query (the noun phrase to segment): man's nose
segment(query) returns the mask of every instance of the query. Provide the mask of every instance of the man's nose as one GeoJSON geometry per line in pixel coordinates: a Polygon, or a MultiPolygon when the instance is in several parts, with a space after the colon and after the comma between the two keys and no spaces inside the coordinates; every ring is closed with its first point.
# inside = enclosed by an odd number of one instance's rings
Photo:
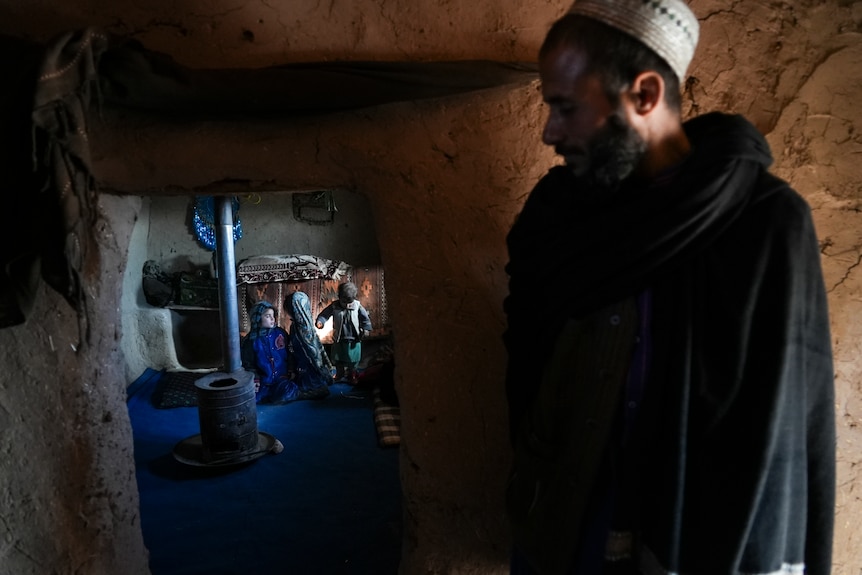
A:
{"type": "Polygon", "coordinates": [[[553,146],[559,143],[561,132],[559,128],[559,121],[555,118],[553,113],[550,113],[546,121],[542,134],[542,139],[543,143],[549,146],[553,146]]]}

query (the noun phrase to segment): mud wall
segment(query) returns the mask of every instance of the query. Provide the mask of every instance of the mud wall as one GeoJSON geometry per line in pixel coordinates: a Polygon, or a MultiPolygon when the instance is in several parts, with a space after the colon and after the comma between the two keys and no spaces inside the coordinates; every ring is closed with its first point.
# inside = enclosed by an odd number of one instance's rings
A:
{"type": "MultiPolygon", "coordinates": [[[[91,137],[99,179],[123,196],[105,195],[100,229],[101,265],[90,279],[89,326],[98,337],[81,352],[77,319],[60,297],[44,288],[26,326],[0,330],[3,365],[12,367],[0,376],[0,443],[4,521],[0,523],[0,573],[76,572],[98,574],[146,572],[134,480],[119,341],[132,335],[118,318],[121,286],[142,188],[196,189],[227,178],[272,179],[287,188],[344,187],[369,197],[387,280],[396,344],[403,422],[401,469],[407,519],[402,573],[504,574],[508,540],[500,503],[508,459],[502,379],[502,299],[506,292],[504,235],[533,183],[555,160],[539,141],[543,111],[536,85],[422,102],[409,102],[317,119],[244,124],[221,122],[178,124],[125,114],[108,114],[93,120],[91,137]]],[[[862,223],[860,219],[860,116],[862,3],[839,0],[782,2],[696,0],[690,4],[701,20],[702,37],[686,88],[685,105],[689,115],[716,109],[745,114],[767,135],[776,158],[775,171],[790,181],[812,204],[820,237],[832,318],[836,364],[839,470],[834,573],[856,575],[862,567],[862,549],[851,543],[862,536],[859,465],[862,460],[862,391],[860,381],[862,223]]],[[[568,7],[564,0],[455,3],[445,0],[395,0],[388,2],[250,4],[149,2],[28,2],[27,11],[6,0],[0,2],[1,31],[43,40],[63,30],[92,24],[136,37],[147,46],[195,67],[256,67],[294,61],[475,59],[532,60],[548,24],[568,7]]]]}

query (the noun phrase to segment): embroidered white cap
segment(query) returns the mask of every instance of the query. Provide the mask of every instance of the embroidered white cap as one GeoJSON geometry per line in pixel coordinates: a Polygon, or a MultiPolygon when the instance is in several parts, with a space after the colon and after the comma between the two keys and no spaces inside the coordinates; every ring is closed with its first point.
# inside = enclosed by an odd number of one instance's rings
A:
{"type": "Polygon", "coordinates": [[[576,0],[567,13],[580,15],[597,20],[628,34],[639,40],[666,61],[682,83],[695,51],[699,36],[699,24],[697,18],[683,0],[576,0]]]}

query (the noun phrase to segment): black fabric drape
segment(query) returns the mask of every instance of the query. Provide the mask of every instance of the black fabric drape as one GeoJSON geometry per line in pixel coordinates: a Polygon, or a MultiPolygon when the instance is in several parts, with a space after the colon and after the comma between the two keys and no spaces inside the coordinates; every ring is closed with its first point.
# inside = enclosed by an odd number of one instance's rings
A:
{"type": "Polygon", "coordinates": [[[79,313],[82,340],[86,338],[86,315],[81,273],[92,251],[92,235],[95,213],[95,190],[89,170],[89,150],[87,142],[86,113],[96,72],[96,62],[103,47],[104,37],[87,30],[61,35],[44,47],[6,38],[0,49],[4,62],[4,75],[12,70],[13,83],[3,96],[10,100],[10,109],[2,108],[7,128],[0,135],[2,162],[7,163],[3,185],[7,194],[7,217],[16,224],[3,226],[2,249],[3,274],[0,289],[0,328],[23,323],[31,309],[40,277],[67,299],[79,313]]]}
{"type": "Polygon", "coordinates": [[[40,277],[40,263],[39,256],[44,238],[40,203],[34,200],[37,187],[30,144],[32,97],[36,85],[37,69],[43,50],[41,45],[5,36],[0,36],[0,66],[3,70],[4,88],[0,92],[0,171],[3,175],[2,182],[4,211],[7,219],[0,227],[0,310],[0,328],[22,323],[32,307],[34,293],[40,277]]]}
{"type": "Polygon", "coordinates": [[[807,574],[827,575],[831,569],[835,484],[834,378],[828,308],[820,265],[819,247],[808,205],[782,181],[765,175],[743,215],[721,238],[684,267],[655,282],[655,366],[650,379],[647,432],[640,435],[642,468],[652,470],[641,478],[645,544],[651,548],[664,571],[720,574],[773,572],[785,564],[805,564],[807,574]]]}
{"type": "Polygon", "coordinates": [[[507,85],[525,84],[537,79],[537,65],[530,63],[511,63],[480,60],[413,62],[374,61],[297,63],[256,69],[191,69],[178,64],[167,55],[149,51],[134,41],[115,40],[114,45],[102,58],[100,69],[103,96],[107,105],[168,114],[181,114],[185,117],[256,117],[322,114],[380,105],[393,102],[434,98],[507,85]]]}

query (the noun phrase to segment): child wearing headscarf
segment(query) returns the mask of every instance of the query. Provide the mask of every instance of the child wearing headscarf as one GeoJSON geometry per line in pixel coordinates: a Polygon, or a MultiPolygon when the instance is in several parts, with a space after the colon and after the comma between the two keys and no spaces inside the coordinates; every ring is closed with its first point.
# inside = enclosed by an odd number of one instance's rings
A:
{"type": "Polygon", "coordinates": [[[255,303],[251,311],[251,329],[241,343],[241,352],[243,367],[255,373],[256,401],[261,404],[281,404],[303,399],[313,399],[328,396],[328,389],[324,388],[325,394],[319,391],[303,389],[294,379],[295,371],[289,348],[289,334],[276,324],[275,308],[267,300],[255,303]]]}
{"type": "Polygon", "coordinates": [[[333,367],[327,354],[321,343],[313,324],[311,305],[307,294],[301,291],[295,291],[284,300],[284,309],[292,321],[289,330],[291,355],[296,372],[296,380],[303,389],[310,390],[324,390],[328,393],[327,386],[333,384],[333,367]]]}

